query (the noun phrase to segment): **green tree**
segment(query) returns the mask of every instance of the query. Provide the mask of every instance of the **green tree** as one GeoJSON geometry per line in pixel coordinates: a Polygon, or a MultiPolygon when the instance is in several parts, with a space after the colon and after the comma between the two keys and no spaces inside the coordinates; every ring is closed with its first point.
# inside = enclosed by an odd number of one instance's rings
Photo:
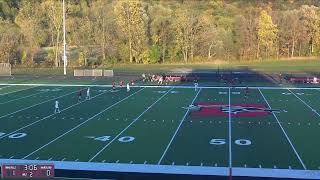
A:
{"type": "Polygon", "coordinates": [[[265,56],[268,57],[269,57],[269,52],[273,50],[272,49],[277,39],[277,35],[278,31],[277,25],[273,24],[271,16],[264,10],[262,10],[260,15],[258,19],[257,29],[258,39],[258,43],[257,58],[259,58],[259,54],[260,48],[261,47],[265,48],[265,56]]]}
{"type": "Polygon", "coordinates": [[[60,62],[58,56],[59,52],[61,49],[59,48],[59,44],[61,40],[61,36],[60,38],[62,27],[62,2],[59,0],[60,1],[54,0],[47,0],[43,2],[42,2],[41,6],[43,9],[41,10],[45,11],[44,15],[45,14],[47,18],[46,20],[48,23],[49,29],[51,36],[51,40],[52,46],[54,43],[54,53],[55,59],[54,63],[55,67],[58,67],[60,62]]]}
{"type": "Polygon", "coordinates": [[[23,48],[27,53],[27,63],[34,63],[34,56],[39,50],[41,45],[45,42],[47,33],[46,35],[43,25],[42,18],[43,18],[41,13],[39,1],[35,1],[32,0],[28,1],[22,1],[18,15],[16,16],[15,23],[20,27],[22,35],[23,35],[23,48]]]}
{"type": "Polygon", "coordinates": [[[144,10],[140,1],[126,0],[122,0],[124,1],[116,1],[114,5],[114,13],[116,17],[117,24],[119,28],[121,36],[125,37],[125,40],[128,46],[129,52],[129,62],[131,63],[133,62],[133,58],[137,59],[139,54],[140,53],[141,53],[146,42],[146,27],[144,19],[143,15],[144,16],[145,15],[144,10]]]}

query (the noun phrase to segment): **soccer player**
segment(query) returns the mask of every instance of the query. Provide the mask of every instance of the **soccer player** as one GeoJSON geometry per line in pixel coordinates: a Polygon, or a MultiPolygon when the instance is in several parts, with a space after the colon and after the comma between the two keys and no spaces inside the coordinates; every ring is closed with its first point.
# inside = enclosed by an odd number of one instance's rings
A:
{"type": "Polygon", "coordinates": [[[160,76],[158,83],[159,84],[161,84],[162,86],[163,82],[163,76],[160,76]]]}
{"type": "Polygon", "coordinates": [[[116,89],[115,88],[114,80],[112,80],[112,90],[116,89]]]}
{"type": "Polygon", "coordinates": [[[143,81],[144,83],[146,79],[146,75],[143,73],[142,75],[143,81]]]}
{"type": "Polygon", "coordinates": [[[249,94],[249,89],[250,88],[246,87],[245,92],[245,98],[248,98],[249,94]]]}
{"type": "Polygon", "coordinates": [[[81,89],[79,89],[78,94],[78,102],[80,102],[82,98],[82,93],[81,89]]]}
{"type": "Polygon", "coordinates": [[[315,77],[314,76],[313,81],[314,84],[318,83],[318,81],[317,77],[315,77]]]}
{"type": "Polygon", "coordinates": [[[55,107],[54,114],[59,113],[60,113],[59,104],[58,100],[56,100],[55,103],[55,107]]]}
{"type": "Polygon", "coordinates": [[[122,86],[123,83],[121,79],[119,83],[120,88],[121,90],[122,86]]]}
{"type": "Polygon", "coordinates": [[[130,90],[130,86],[128,82],[127,84],[127,92],[131,91],[130,90]]]}
{"type": "Polygon", "coordinates": [[[197,92],[198,86],[198,82],[196,78],[194,81],[195,92],[196,90],[197,92]]]}
{"type": "Polygon", "coordinates": [[[90,87],[88,87],[86,94],[86,100],[90,100],[90,87]]]}

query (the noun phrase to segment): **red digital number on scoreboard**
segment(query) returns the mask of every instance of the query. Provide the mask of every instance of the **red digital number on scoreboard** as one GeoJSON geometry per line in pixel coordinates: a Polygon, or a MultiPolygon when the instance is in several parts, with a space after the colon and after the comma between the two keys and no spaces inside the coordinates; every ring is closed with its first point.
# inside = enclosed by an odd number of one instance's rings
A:
{"type": "Polygon", "coordinates": [[[1,169],[2,173],[1,174],[2,178],[53,178],[54,176],[54,165],[50,164],[5,164],[7,165],[2,165],[1,169]]]}

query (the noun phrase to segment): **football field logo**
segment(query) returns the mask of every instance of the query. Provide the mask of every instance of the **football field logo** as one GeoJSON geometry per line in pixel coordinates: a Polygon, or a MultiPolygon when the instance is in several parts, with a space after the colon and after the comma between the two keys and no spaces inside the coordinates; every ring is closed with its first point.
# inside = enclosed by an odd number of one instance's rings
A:
{"type": "Polygon", "coordinates": [[[184,109],[189,109],[191,115],[194,116],[227,116],[229,115],[229,111],[230,109],[230,113],[232,116],[245,117],[249,117],[264,116],[268,115],[272,113],[279,113],[282,111],[278,109],[271,109],[259,104],[231,104],[229,109],[229,105],[230,104],[212,103],[198,103],[189,106],[184,109]]]}

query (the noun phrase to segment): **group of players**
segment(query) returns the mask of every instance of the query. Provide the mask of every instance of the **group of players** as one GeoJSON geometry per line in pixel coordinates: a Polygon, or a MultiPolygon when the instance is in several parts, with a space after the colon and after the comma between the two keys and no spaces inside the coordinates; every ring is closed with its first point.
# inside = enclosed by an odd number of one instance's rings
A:
{"type": "MultiPolygon", "coordinates": [[[[78,101],[79,104],[82,100],[83,89],[79,89],[77,93],[78,101]]],[[[55,113],[60,113],[59,102],[60,101],[56,100],[55,103],[54,113],[57,114],[55,113]]],[[[85,100],[90,100],[91,98],[90,92],[90,88],[89,86],[86,90],[86,95],[85,100]]],[[[112,80],[112,91],[114,91],[116,89],[114,80],[112,80]]],[[[130,84],[128,83],[127,82],[126,89],[127,87],[127,92],[131,91],[130,90],[130,84]]],[[[120,79],[119,84],[120,89],[121,89],[123,84],[122,79],[121,81],[120,79]]],[[[133,85],[134,85],[134,83],[132,80],[131,84],[133,85]]]]}
{"type": "MultiPolygon", "coordinates": [[[[59,102],[60,101],[56,100],[55,103],[54,113],[60,113],[59,102]]],[[[86,95],[85,100],[89,100],[91,99],[90,92],[90,87],[88,87],[86,91],[86,95]]],[[[82,89],[79,89],[78,93],[77,94],[78,98],[78,102],[79,104],[82,100],[82,89]]],[[[246,87],[244,91],[245,97],[246,98],[248,98],[250,92],[248,87],[246,87]]],[[[198,82],[196,78],[194,81],[194,88],[196,92],[198,89],[198,82]]],[[[113,79],[112,82],[112,90],[115,90],[115,83],[113,79]]],[[[120,79],[119,84],[120,89],[122,88],[123,84],[122,79],[121,81],[120,79]]],[[[128,82],[127,84],[127,92],[131,91],[130,90],[130,85],[128,82]]],[[[131,84],[133,85],[134,85],[134,83],[132,80],[131,84]]]]}

